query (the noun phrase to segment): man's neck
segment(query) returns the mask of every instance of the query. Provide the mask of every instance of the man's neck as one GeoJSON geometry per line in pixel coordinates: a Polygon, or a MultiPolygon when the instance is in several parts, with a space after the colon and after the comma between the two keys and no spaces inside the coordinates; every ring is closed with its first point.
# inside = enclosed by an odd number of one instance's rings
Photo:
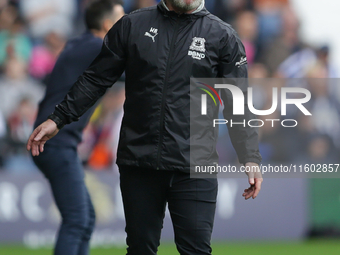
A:
{"type": "Polygon", "coordinates": [[[165,1],[166,6],[167,6],[170,11],[173,11],[180,14],[184,13],[189,14],[193,13],[197,8],[186,12],[184,12],[175,8],[169,1],[165,1]]]}
{"type": "Polygon", "coordinates": [[[100,30],[96,30],[92,29],[93,30],[90,30],[93,35],[93,36],[98,37],[102,39],[104,39],[104,38],[106,34],[105,32],[100,30]]]}

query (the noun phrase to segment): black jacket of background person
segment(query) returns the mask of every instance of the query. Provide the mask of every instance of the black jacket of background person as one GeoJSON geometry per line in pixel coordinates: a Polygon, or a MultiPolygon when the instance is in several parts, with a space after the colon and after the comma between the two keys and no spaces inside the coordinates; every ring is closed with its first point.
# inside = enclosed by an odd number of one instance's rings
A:
{"type": "MultiPolygon", "coordinates": [[[[245,55],[244,47],[234,31],[230,26],[211,14],[204,8],[204,4],[193,13],[180,15],[168,10],[164,3],[160,2],[158,6],[142,9],[125,16],[111,28],[104,40],[102,51],[91,65],[77,81],[62,103],[57,106],[54,113],[65,124],[75,121],[105,93],[106,89],[114,84],[125,69],[126,77],[126,99],[118,149],[117,164],[164,170],[179,170],[187,172],[190,168],[190,77],[197,77],[213,78],[218,77],[247,77],[247,65],[237,66],[237,62],[241,61],[245,55]],[[205,38],[205,57],[200,60],[194,58],[187,53],[195,37],[205,38]]],[[[239,125],[229,130],[232,141],[241,163],[252,162],[260,163],[261,159],[258,147],[258,135],[255,129],[239,125]]],[[[217,140],[214,133],[205,143],[206,149],[199,157],[211,161],[211,157],[217,157],[215,142],[217,140]]],[[[224,102],[228,109],[232,102],[224,102]]]]}
{"type": "MultiPolygon", "coordinates": [[[[46,120],[47,117],[53,112],[56,105],[61,102],[69,90],[81,74],[85,71],[100,52],[103,42],[101,38],[93,36],[91,32],[87,31],[81,35],[68,41],[59,57],[51,74],[46,90],[45,96],[39,105],[38,115],[34,126],[36,127],[46,120]]],[[[78,121],[66,126],[53,138],[48,142],[49,144],[71,146],[76,146],[82,141],[82,132],[94,110],[94,106],[92,109],[86,112],[78,121]]]]}

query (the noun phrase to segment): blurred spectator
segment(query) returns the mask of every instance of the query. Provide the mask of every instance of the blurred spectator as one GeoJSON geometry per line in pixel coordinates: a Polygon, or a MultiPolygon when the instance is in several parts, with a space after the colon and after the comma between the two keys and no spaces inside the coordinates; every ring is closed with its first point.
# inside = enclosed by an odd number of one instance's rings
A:
{"type": "Polygon", "coordinates": [[[6,134],[6,124],[5,120],[1,111],[0,112],[0,139],[4,137],[6,134]]]}
{"type": "Polygon", "coordinates": [[[2,170],[1,168],[3,167],[5,154],[5,149],[6,131],[6,122],[2,114],[2,113],[0,109],[0,171],[2,170]]]}
{"type": "Polygon", "coordinates": [[[219,17],[223,20],[229,23],[233,23],[237,14],[241,11],[248,10],[253,10],[253,1],[251,0],[215,0],[215,6],[213,12],[213,13],[219,17]]]}
{"type": "MultiPolygon", "coordinates": [[[[248,73],[250,80],[249,84],[250,84],[253,89],[253,104],[256,110],[257,109],[265,109],[267,103],[272,101],[272,86],[267,83],[271,80],[267,80],[268,76],[268,71],[264,65],[257,63],[256,63],[251,66],[250,67],[248,73]]],[[[268,106],[269,110],[270,106],[268,106]]]]}
{"type": "Polygon", "coordinates": [[[38,101],[43,97],[44,90],[40,83],[31,78],[27,73],[27,66],[24,62],[16,58],[12,58],[7,60],[4,67],[4,75],[0,79],[0,108],[6,119],[20,103],[23,98],[30,98],[35,105],[37,105],[38,101]]]}
{"type": "Polygon", "coordinates": [[[76,14],[76,0],[25,0],[20,2],[21,11],[24,17],[28,22],[29,27],[31,35],[35,38],[42,39],[47,35],[52,32],[54,32],[64,37],[71,35],[73,26],[73,20],[76,14]]]}
{"type": "Polygon", "coordinates": [[[245,11],[236,16],[236,22],[236,27],[235,27],[245,47],[247,58],[248,63],[250,66],[253,62],[256,54],[256,41],[258,34],[258,22],[257,17],[255,13],[250,11],[245,11]]]}
{"type": "Polygon", "coordinates": [[[122,106],[125,99],[124,83],[118,82],[111,90],[107,92],[102,102],[96,110],[92,117],[89,125],[87,128],[83,137],[83,141],[80,145],[78,149],[80,156],[88,165],[91,169],[98,170],[104,170],[110,168],[115,162],[118,143],[120,130],[121,121],[123,116],[123,110],[122,106]]]}
{"type": "MultiPolygon", "coordinates": [[[[262,62],[266,65],[269,70],[271,74],[275,73],[278,68],[282,62],[286,59],[292,54],[306,47],[299,39],[299,23],[296,16],[294,12],[291,8],[287,7],[280,13],[282,20],[282,27],[280,28],[279,26],[272,30],[280,33],[280,36],[276,37],[270,32],[265,36],[265,39],[259,40],[262,44],[260,52],[262,54],[260,58],[262,62]]],[[[271,31],[271,29],[260,28],[260,36],[263,31],[271,31]]],[[[268,25],[272,22],[268,21],[268,25]]]]}
{"type": "Polygon", "coordinates": [[[138,9],[152,6],[157,4],[157,1],[155,0],[137,0],[136,3],[136,9],[138,9]]]}
{"type": "Polygon", "coordinates": [[[305,73],[313,66],[315,66],[318,62],[324,66],[327,74],[321,75],[314,78],[333,78],[337,77],[337,75],[334,67],[330,64],[329,59],[329,49],[326,45],[316,50],[309,47],[301,50],[293,54],[280,64],[278,71],[279,75],[286,78],[302,78],[309,74],[305,73]]]}
{"type": "Polygon", "coordinates": [[[300,153],[299,157],[296,157],[296,163],[299,164],[303,164],[307,162],[310,164],[334,164],[334,162],[337,162],[337,155],[331,138],[326,135],[316,135],[312,137],[311,138],[307,144],[307,149],[301,152],[300,153]]]}
{"type": "Polygon", "coordinates": [[[12,24],[13,24],[15,20],[18,16],[18,12],[17,8],[13,5],[11,5],[10,6],[9,1],[4,0],[0,0],[0,30],[4,30],[9,29],[12,24]]]}
{"type": "Polygon", "coordinates": [[[0,30],[0,66],[4,64],[4,63],[8,57],[14,57],[19,58],[27,63],[31,54],[31,43],[29,39],[24,32],[24,26],[23,22],[18,15],[17,7],[11,6],[7,6],[1,11],[0,16],[0,23],[2,27],[2,30],[0,30]]]}
{"type": "Polygon", "coordinates": [[[288,5],[289,1],[287,0],[254,0],[254,4],[255,8],[258,13],[259,25],[259,41],[261,44],[265,44],[269,42],[274,38],[280,35],[279,33],[282,29],[282,9],[288,5]]]}
{"type": "Polygon", "coordinates": [[[8,0],[0,0],[0,9],[1,9],[7,5],[8,4],[8,0]]]}
{"type": "Polygon", "coordinates": [[[316,54],[318,59],[327,69],[328,74],[328,78],[338,78],[337,73],[334,66],[330,63],[329,57],[330,53],[330,48],[327,46],[325,45],[316,50],[316,54]]]}
{"type": "Polygon", "coordinates": [[[66,41],[63,37],[54,32],[50,32],[45,36],[43,44],[38,45],[33,48],[29,66],[29,71],[32,76],[39,79],[42,79],[51,73],[56,61],[64,46],[66,41]]]}
{"type": "Polygon", "coordinates": [[[28,98],[23,98],[16,107],[10,114],[7,119],[8,125],[9,134],[5,142],[6,142],[5,147],[6,151],[2,152],[7,156],[3,159],[4,168],[8,171],[12,173],[22,173],[29,172],[37,170],[32,161],[28,153],[25,149],[25,145],[28,138],[32,130],[35,118],[36,112],[36,105],[28,98]]]}
{"type": "Polygon", "coordinates": [[[286,60],[282,62],[278,68],[277,74],[279,77],[290,78],[303,78],[306,76],[306,72],[310,66],[316,63],[317,59],[315,52],[310,48],[306,48],[293,54],[286,59],[286,60]]]}
{"type": "Polygon", "coordinates": [[[304,162],[309,162],[313,163],[314,162],[319,164],[322,163],[331,163],[336,162],[336,155],[334,154],[334,150],[332,144],[332,140],[327,136],[321,136],[323,135],[313,138],[310,142],[308,148],[308,154],[309,158],[304,162]]]}
{"type": "Polygon", "coordinates": [[[14,142],[20,144],[20,146],[25,145],[27,141],[32,130],[36,114],[36,107],[29,98],[23,98],[19,103],[15,110],[9,115],[8,120],[9,131],[10,135],[10,139],[14,142]]]}
{"type": "Polygon", "coordinates": [[[319,62],[309,70],[307,74],[308,82],[308,87],[312,95],[312,104],[310,107],[314,122],[313,123],[316,129],[320,134],[324,134],[330,136],[337,147],[340,148],[340,104],[336,97],[330,93],[330,84],[327,78],[328,74],[327,69],[328,68],[319,62]]]}
{"type": "Polygon", "coordinates": [[[259,63],[255,63],[249,67],[248,72],[249,78],[260,79],[268,78],[269,76],[269,72],[268,70],[263,64],[259,63]]]}

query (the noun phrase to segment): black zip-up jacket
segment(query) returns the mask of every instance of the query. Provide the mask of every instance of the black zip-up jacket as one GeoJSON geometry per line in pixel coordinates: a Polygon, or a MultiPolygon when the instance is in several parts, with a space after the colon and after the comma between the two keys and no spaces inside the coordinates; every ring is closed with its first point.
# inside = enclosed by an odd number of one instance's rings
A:
{"type": "MultiPolygon", "coordinates": [[[[125,16],[112,27],[105,38],[101,52],[91,65],[77,81],[67,95],[62,103],[57,106],[54,113],[65,124],[75,121],[101,97],[109,87],[113,85],[124,71],[126,75],[126,100],[124,104],[124,115],[120,135],[117,159],[117,165],[128,165],[155,169],[188,171],[190,167],[190,78],[195,77],[214,78],[218,77],[233,78],[247,78],[247,66],[244,62],[245,53],[243,45],[231,26],[225,23],[204,9],[204,0],[202,6],[193,13],[180,15],[168,10],[163,1],[156,6],[138,10],[125,16]],[[197,42],[197,48],[193,47],[193,42],[197,42]],[[205,51],[201,50],[203,43],[205,51]]],[[[261,157],[259,152],[257,131],[253,128],[238,125],[229,129],[231,140],[241,163],[251,162],[260,163],[261,157]]],[[[199,155],[199,159],[205,159],[210,162],[216,162],[217,155],[215,147],[217,133],[205,140],[204,145],[213,150],[202,150],[203,155],[199,155]]],[[[225,119],[231,118],[232,99],[222,93],[225,107],[225,119]]],[[[246,94],[246,87],[241,88],[246,94]]]]}

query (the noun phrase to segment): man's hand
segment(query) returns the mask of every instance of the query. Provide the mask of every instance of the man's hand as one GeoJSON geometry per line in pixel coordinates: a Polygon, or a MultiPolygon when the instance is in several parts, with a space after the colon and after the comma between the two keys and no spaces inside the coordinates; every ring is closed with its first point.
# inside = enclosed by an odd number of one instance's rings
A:
{"type": "Polygon", "coordinates": [[[33,156],[37,156],[44,151],[44,145],[47,141],[48,140],[55,136],[59,131],[55,122],[49,119],[43,123],[35,129],[29,138],[27,144],[27,150],[30,151],[30,149],[33,156]]]}
{"type": "Polygon", "coordinates": [[[247,170],[246,173],[248,176],[248,178],[250,186],[248,189],[245,189],[243,194],[241,195],[247,200],[252,197],[254,199],[256,198],[259,193],[261,189],[261,185],[263,181],[262,174],[260,171],[258,164],[249,162],[245,164],[246,170],[247,170]]]}

